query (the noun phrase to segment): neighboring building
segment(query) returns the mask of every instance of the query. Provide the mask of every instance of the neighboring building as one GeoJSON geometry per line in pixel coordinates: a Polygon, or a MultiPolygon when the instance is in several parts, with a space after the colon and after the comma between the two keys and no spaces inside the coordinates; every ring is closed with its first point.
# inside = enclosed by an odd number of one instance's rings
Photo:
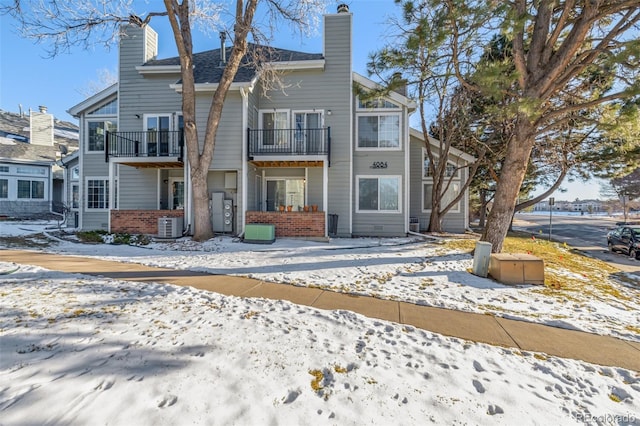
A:
{"type": "MultiPolygon", "coordinates": [[[[599,213],[603,211],[602,202],[598,200],[581,200],[577,199],[572,202],[570,201],[554,200],[553,211],[574,212],[595,213],[599,213]]],[[[549,203],[549,199],[539,202],[534,205],[534,211],[548,212],[550,208],[549,203]]]]}
{"type": "MultiPolygon", "coordinates": [[[[409,130],[409,115],[416,109],[413,101],[395,91],[380,100],[363,102],[354,93],[354,84],[367,88],[377,87],[374,82],[352,71],[352,15],[346,10],[324,16],[324,52],[312,54],[273,48],[269,53],[270,64],[281,71],[285,91],[264,89],[259,73],[247,63],[240,68],[226,98],[208,177],[213,231],[241,235],[247,223],[267,223],[276,225],[276,236],[324,237],[328,235],[349,236],[399,236],[408,233],[412,217],[427,225],[430,211],[422,196],[429,189],[419,133],[409,130]],[[290,206],[292,213],[279,211],[290,206]]],[[[182,232],[190,233],[193,214],[189,176],[182,131],[180,68],[179,58],[156,59],[158,39],[151,27],[124,26],[119,51],[119,82],[68,110],[80,120],[79,189],[79,222],[81,229],[106,229],[117,232],[157,234],[166,218],[176,218],[182,232]]],[[[196,123],[202,139],[214,90],[220,78],[229,47],[194,54],[194,74],[196,85],[196,123]]],[[[467,197],[458,208],[444,219],[445,229],[454,232],[467,228],[467,197]]],[[[471,158],[455,150],[454,164],[471,158]]],[[[460,179],[467,173],[462,169],[460,179]]]]}
{"type": "Polygon", "coordinates": [[[27,115],[18,114],[0,111],[0,216],[19,217],[37,217],[53,213],[62,213],[65,196],[62,170],[56,163],[63,155],[78,148],[78,128],[74,124],[55,120],[53,116],[47,113],[45,107],[41,107],[39,112],[32,111],[27,115]]]}

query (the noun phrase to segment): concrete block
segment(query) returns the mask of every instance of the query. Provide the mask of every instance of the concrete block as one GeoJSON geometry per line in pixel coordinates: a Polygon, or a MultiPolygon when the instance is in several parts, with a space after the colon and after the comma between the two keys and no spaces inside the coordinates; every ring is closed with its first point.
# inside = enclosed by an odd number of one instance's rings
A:
{"type": "Polygon", "coordinates": [[[531,284],[544,285],[544,264],[543,260],[535,256],[527,254],[518,254],[498,253],[496,254],[491,254],[489,265],[489,274],[498,281],[505,284],[531,284]]]}

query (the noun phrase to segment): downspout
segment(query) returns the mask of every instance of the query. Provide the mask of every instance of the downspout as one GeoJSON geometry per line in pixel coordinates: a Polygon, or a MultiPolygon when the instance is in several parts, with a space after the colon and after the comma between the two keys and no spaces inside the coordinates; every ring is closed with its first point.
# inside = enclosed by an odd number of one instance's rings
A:
{"type": "Polygon", "coordinates": [[[241,198],[242,206],[240,214],[240,228],[237,233],[241,237],[244,233],[245,224],[246,218],[247,205],[248,175],[247,177],[248,170],[247,166],[248,158],[247,148],[248,140],[248,132],[244,130],[248,128],[248,98],[249,90],[241,86],[240,91],[242,99],[242,162],[241,160],[242,167],[241,180],[242,178],[241,191],[242,191],[241,198]]]}

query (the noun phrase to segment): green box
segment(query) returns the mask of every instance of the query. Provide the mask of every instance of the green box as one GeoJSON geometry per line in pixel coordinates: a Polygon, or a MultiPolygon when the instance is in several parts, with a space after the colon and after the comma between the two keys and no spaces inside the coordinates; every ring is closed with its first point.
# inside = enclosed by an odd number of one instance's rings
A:
{"type": "Polygon", "coordinates": [[[275,240],[275,225],[269,224],[245,224],[245,230],[243,242],[247,243],[266,244],[272,244],[275,240]]]}

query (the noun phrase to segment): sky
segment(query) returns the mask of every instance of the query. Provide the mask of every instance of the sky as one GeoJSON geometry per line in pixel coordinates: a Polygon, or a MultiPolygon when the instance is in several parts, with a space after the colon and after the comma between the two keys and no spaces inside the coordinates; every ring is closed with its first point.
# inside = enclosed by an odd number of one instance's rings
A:
{"type": "MultiPolygon", "coordinates": [[[[89,51],[76,49],[69,53],[48,59],[45,45],[36,44],[31,40],[21,38],[16,32],[15,22],[5,16],[0,16],[0,109],[12,112],[35,110],[41,105],[47,106],[49,112],[59,119],[76,122],[66,111],[84,99],[88,88],[100,81],[100,75],[106,71],[116,75],[117,67],[117,50],[115,46],[108,51],[100,45],[89,51]]],[[[384,45],[388,19],[398,11],[391,0],[351,0],[338,2],[349,4],[353,19],[353,67],[356,72],[365,75],[368,55],[384,45]]],[[[290,29],[277,34],[273,43],[277,47],[313,53],[322,52],[322,37],[320,27],[316,35],[310,38],[291,37],[290,29]]],[[[557,200],[599,199],[600,186],[596,181],[585,183],[577,182],[563,185],[568,191],[554,194],[557,200]]],[[[177,56],[171,33],[164,17],[152,21],[151,25],[159,34],[159,58],[177,56]]],[[[209,35],[194,34],[194,51],[203,51],[219,47],[219,40],[215,32],[209,35]]],[[[335,5],[329,5],[328,12],[335,12],[335,5]]]]}
{"type": "MultiPolygon", "coordinates": [[[[112,425],[231,424],[310,424],[325,425],[400,424],[404,425],[441,424],[639,424],[640,381],[637,372],[510,347],[493,346],[441,335],[405,324],[369,318],[343,309],[329,311],[266,298],[233,297],[187,287],[150,282],[130,282],[43,269],[24,260],[20,264],[0,262],[0,311],[0,374],[4,380],[0,403],[4,424],[108,424],[112,425]]],[[[629,274],[624,281],[597,265],[585,266],[582,274],[569,273],[558,261],[548,270],[556,279],[581,289],[548,291],[537,286],[508,286],[469,273],[473,260],[469,251],[451,250],[439,242],[405,239],[334,239],[324,242],[279,239],[272,245],[242,244],[229,237],[218,237],[201,244],[187,238],[141,247],[86,244],[35,235],[53,224],[9,222],[0,227],[0,247],[7,236],[32,236],[40,245],[49,240],[48,252],[219,274],[246,276],[275,283],[290,284],[494,315],[614,336],[638,343],[640,336],[628,325],[640,323],[640,298],[629,274]]],[[[566,249],[567,264],[580,256],[566,249]]]]}

